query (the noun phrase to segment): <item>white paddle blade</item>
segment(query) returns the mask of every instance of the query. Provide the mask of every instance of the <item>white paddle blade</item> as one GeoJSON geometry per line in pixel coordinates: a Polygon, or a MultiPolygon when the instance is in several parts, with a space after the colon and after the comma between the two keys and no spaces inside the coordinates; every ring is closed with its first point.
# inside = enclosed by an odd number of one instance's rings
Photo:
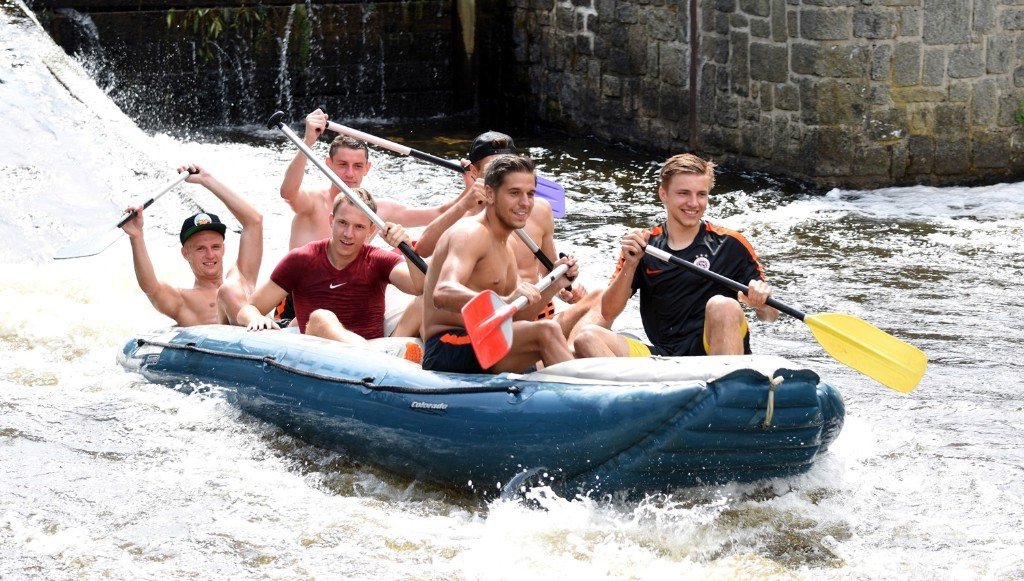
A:
{"type": "Polygon", "coordinates": [[[54,256],[55,260],[78,258],[92,256],[100,253],[120,239],[124,232],[121,228],[113,228],[101,234],[88,237],[61,249],[54,256]]]}

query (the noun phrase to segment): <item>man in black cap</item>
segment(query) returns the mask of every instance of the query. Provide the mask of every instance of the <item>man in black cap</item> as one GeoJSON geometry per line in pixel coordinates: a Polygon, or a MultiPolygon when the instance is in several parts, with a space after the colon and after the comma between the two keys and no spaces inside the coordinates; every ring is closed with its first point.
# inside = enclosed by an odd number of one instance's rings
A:
{"type": "Polygon", "coordinates": [[[157,278],[144,238],[143,219],[143,207],[129,207],[128,211],[135,210],[135,216],[122,227],[130,238],[136,275],[139,285],[157,311],[171,318],[180,326],[221,323],[235,324],[235,315],[247,301],[254,288],[262,259],[262,216],[254,207],[199,166],[192,165],[178,168],[179,173],[186,170],[193,173],[185,181],[202,185],[221,200],[242,226],[237,260],[225,277],[223,264],[226,227],[215,214],[199,213],[189,217],[183,222],[179,237],[182,245],[181,253],[190,266],[195,278],[193,288],[177,288],[157,278]]]}

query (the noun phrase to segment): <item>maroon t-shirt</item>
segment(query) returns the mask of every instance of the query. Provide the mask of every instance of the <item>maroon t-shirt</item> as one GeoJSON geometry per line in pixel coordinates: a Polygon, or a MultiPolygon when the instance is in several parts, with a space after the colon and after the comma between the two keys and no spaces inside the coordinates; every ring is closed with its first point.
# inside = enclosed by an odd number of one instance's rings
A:
{"type": "Polygon", "coordinates": [[[402,256],[364,244],[357,258],[343,269],[338,270],[330,262],[327,255],[329,239],[313,242],[289,252],[276,267],[270,277],[273,282],[292,295],[296,317],[303,334],[311,311],[318,309],[327,309],[335,313],[345,328],[367,339],[383,337],[383,320],[385,308],[385,293],[391,271],[403,260],[402,256]]]}

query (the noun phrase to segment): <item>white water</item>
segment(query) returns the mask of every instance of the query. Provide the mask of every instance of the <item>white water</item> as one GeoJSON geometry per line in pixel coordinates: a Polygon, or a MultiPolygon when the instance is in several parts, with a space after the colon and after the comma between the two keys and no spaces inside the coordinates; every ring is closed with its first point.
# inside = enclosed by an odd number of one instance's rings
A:
{"type": "MultiPolygon", "coordinates": [[[[0,301],[8,306],[0,331],[0,578],[339,577],[378,578],[668,577],[1017,578],[1024,576],[1021,426],[1024,417],[1018,324],[1024,315],[1019,283],[1024,265],[1024,183],[969,189],[912,188],[789,198],[748,183],[722,182],[711,215],[754,239],[782,299],[807,310],[851,312],[923,347],[933,360],[921,388],[906,397],[886,389],[830,360],[795,320],[754,326],[756,351],[778,353],[814,368],[843,391],[848,407],[847,425],[833,449],[804,476],[748,485],[692,489],[635,503],[539,496],[539,509],[509,502],[480,503],[351,464],[345,457],[308,446],[239,413],[214,394],[187,397],[123,372],[113,360],[122,343],[136,331],[168,325],[136,288],[126,240],[93,258],[56,262],[48,259],[57,248],[113,222],[129,199],[145,199],[182,163],[198,161],[252,200],[267,216],[265,277],[286,246],[288,209],[276,196],[281,173],[293,153],[274,136],[254,130],[255,143],[187,141],[140,132],[35,27],[0,4],[0,233],[0,301]]],[[[571,192],[570,217],[558,227],[589,268],[582,276],[591,287],[607,279],[618,234],[657,215],[650,159],[573,160],[553,147],[532,151],[571,192]]],[[[456,178],[418,162],[378,154],[366,187],[380,196],[437,202],[451,194],[456,178]]],[[[175,244],[178,225],[194,203],[168,194],[147,212],[147,239],[162,278],[184,285],[192,280],[175,244]]],[[[210,193],[188,185],[181,187],[203,208],[220,211],[210,193]]],[[[635,309],[623,316],[622,327],[638,329],[635,309]]]]}

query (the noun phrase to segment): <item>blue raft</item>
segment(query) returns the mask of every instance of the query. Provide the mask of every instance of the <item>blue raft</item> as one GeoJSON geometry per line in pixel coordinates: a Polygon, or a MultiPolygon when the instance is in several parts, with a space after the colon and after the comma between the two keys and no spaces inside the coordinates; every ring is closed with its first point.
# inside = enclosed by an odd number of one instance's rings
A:
{"type": "Polygon", "coordinates": [[[473,375],[430,372],[392,355],[285,332],[247,333],[244,328],[213,325],[174,330],[130,339],[118,361],[151,381],[188,392],[200,385],[217,385],[243,410],[313,444],[343,452],[356,460],[408,478],[491,494],[518,487],[526,475],[547,474],[545,481],[561,494],[637,493],[663,491],[691,485],[755,480],[803,473],[840,433],[845,407],[838,392],[809,370],[774,356],[602,359],[569,361],[529,374],[473,375]]]}

